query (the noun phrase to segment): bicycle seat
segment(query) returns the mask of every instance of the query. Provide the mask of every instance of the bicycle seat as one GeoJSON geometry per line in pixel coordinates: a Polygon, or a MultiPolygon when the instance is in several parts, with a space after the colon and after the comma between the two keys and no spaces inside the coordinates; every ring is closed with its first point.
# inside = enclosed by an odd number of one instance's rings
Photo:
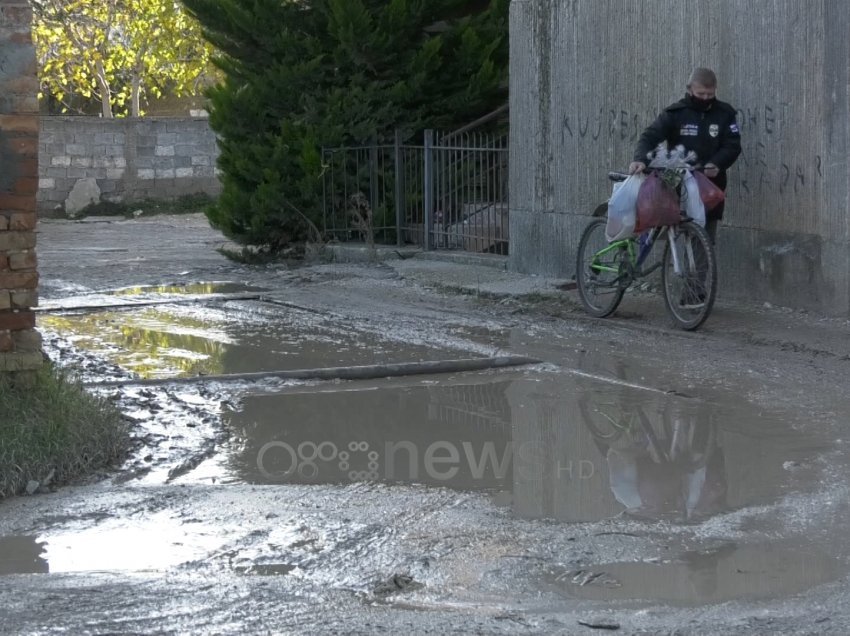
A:
{"type": "Polygon", "coordinates": [[[624,181],[629,178],[630,174],[618,172],[614,171],[608,172],[608,177],[611,181],[616,182],[620,182],[624,181]]]}

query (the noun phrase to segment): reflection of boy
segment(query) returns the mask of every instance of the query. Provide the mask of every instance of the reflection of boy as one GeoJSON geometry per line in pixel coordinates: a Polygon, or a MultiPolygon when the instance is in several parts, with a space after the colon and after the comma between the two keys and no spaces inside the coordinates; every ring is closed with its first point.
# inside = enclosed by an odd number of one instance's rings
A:
{"type": "Polygon", "coordinates": [[[632,515],[651,518],[672,517],[687,519],[713,514],[724,508],[726,496],[725,465],[722,452],[715,446],[710,451],[706,461],[697,467],[671,462],[655,462],[647,452],[631,453],[609,448],[606,455],[608,463],[610,487],[615,497],[632,515]]]}

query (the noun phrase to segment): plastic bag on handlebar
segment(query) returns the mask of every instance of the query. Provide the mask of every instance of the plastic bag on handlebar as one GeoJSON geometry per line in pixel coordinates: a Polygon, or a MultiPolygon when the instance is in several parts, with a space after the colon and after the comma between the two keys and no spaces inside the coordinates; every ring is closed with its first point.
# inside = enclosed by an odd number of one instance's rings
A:
{"type": "Polygon", "coordinates": [[[706,207],[701,199],[699,185],[695,175],[700,173],[689,172],[685,174],[683,182],[682,194],[683,206],[688,217],[692,219],[701,226],[705,227],[706,223],[706,207]]]}
{"type": "Polygon", "coordinates": [[[634,174],[622,182],[615,183],[611,198],[609,199],[606,229],[606,237],[609,242],[622,239],[634,234],[636,218],[636,204],[639,190],[644,179],[642,175],[634,174]]]}
{"type": "Polygon", "coordinates": [[[660,177],[658,172],[652,172],[643,183],[640,189],[637,204],[637,219],[635,231],[639,233],[650,228],[667,225],[676,225],[681,221],[681,217],[679,200],[675,190],[664,182],[660,177]]]}
{"type": "Polygon", "coordinates": [[[725,193],[704,174],[695,170],[692,174],[698,185],[699,189],[700,197],[707,211],[714,209],[725,199],[725,193]]]}

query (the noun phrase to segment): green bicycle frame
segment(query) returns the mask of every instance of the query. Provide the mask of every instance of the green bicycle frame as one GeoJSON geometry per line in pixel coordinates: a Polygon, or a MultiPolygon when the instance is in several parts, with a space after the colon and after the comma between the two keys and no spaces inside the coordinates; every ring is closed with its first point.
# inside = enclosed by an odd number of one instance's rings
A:
{"type": "Polygon", "coordinates": [[[597,273],[606,272],[617,274],[621,273],[619,267],[612,267],[598,263],[596,260],[606,255],[613,250],[619,249],[625,247],[628,253],[631,265],[636,265],[637,256],[635,246],[636,242],[634,238],[628,238],[615,241],[596,253],[594,256],[594,260],[591,266],[591,270],[597,273]]]}

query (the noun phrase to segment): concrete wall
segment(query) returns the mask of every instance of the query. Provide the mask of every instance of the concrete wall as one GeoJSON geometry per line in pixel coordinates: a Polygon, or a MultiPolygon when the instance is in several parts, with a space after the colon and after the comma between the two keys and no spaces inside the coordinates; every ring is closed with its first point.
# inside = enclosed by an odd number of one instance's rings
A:
{"type": "Polygon", "coordinates": [[[81,117],[51,117],[40,119],[38,210],[48,215],[63,211],[65,201],[78,179],[95,178],[104,200],[132,202],[147,198],[166,199],[196,193],[218,194],[221,188],[214,168],[218,153],[215,137],[206,118],[134,118],[108,119],[81,117]]]}
{"type": "Polygon", "coordinates": [[[37,305],[37,290],[38,278],[35,248],[38,124],[36,60],[30,32],[31,11],[27,0],[1,0],[0,5],[0,372],[28,372],[42,366],[41,337],[35,329],[35,318],[32,308],[37,305]]]}
{"type": "Polygon", "coordinates": [[[511,267],[518,271],[570,277],[574,272],[574,251],[589,212],[611,191],[605,172],[627,167],[639,134],[661,108],[681,97],[692,66],[714,67],[720,82],[718,96],[738,107],[744,153],[731,171],[726,214],[718,241],[721,295],[809,308],[843,316],[850,314],[850,67],[850,4],[845,0],[581,0],[512,0],[511,17],[511,267]]]}

